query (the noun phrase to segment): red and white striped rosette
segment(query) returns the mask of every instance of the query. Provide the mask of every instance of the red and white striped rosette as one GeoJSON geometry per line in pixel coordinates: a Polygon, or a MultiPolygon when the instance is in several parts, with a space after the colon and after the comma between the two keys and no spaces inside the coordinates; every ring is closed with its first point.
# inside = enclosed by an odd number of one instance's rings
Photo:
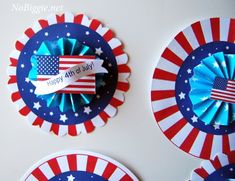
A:
{"type": "Polygon", "coordinates": [[[138,178],[127,168],[120,163],[116,161],[111,158],[97,153],[86,151],[65,151],[58,153],[54,154],[43,159],[38,162],[27,171],[21,179],[21,181],[46,181],[51,179],[62,180],[65,178],[72,178],[70,179],[76,181],[81,173],[86,174],[94,179],[95,176],[101,177],[103,181],[104,180],[117,181],[138,181],[138,178]]]}
{"type": "Polygon", "coordinates": [[[52,132],[57,135],[62,136],[68,134],[72,136],[80,135],[78,134],[82,133],[88,133],[93,131],[96,127],[100,127],[105,125],[109,118],[115,116],[117,112],[117,107],[124,103],[124,94],[129,88],[129,84],[128,79],[130,75],[130,70],[128,66],[127,67],[128,58],[127,54],[123,50],[123,45],[118,39],[114,37],[114,33],[108,28],[103,26],[99,20],[93,19],[89,19],[86,15],[82,14],[74,15],[70,13],[66,13],[61,15],[51,15],[46,19],[41,19],[35,22],[34,26],[30,27],[24,32],[23,36],[18,39],[15,44],[15,50],[11,53],[10,58],[10,64],[8,68],[8,73],[9,77],[8,86],[11,92],[11,98],[14,103],[17,104],[20,114],[27,117],[30,123],[34,126],[39,126],[43,130],[47,132],[52,132]],[[21,96],[19,89],[17,85],[17,78],[16,74],[19,56],[21,55],[23,49],[26,44],[32,37],[43,29],[56,24],[60,24],[61,23],[70,23],[79,24],[84,26],[97,33],[105,40],[112,50],[114,56],[116,60],[118,68],[118,80],[116,90],[111,100],[107,106],[96,116],[91,119],[79,124],[69,125],[65,125],[55,124],[43,119],[32,112],[29,108],[25,103],[21,96]]]}
{"type": "Polygon", "coordinates": [[[235,162],[235,152],[232,152],[227,155],[222,153],[217,155],[216,156],[213,160],[208,160],[204,161],[201,163],[201,167],[194,170],[192,173],[190,181],[202,181],[206,180],[211,181],[223,181],[221,180],[231,181],[235,180],[235,176],[234,172],[235,172],[234,168],[235,162]]]}
{"type": "Polygon", "coordinates": [[[219,135],[214,134],[210,134],[193,126],[185,117],[180,110],[179,106],[177,105],[176,94],[176,81],[179,75],[179,71],[185,60],[189,57],[192,52],[200,47],[213,42],[224,42],[233,43],[235,40],[235,19],[225,18],[211,18],[194,23],[179,33],[175,37],[165,49],[161,56],[158,64],[155,69],[152,80],[151,97],[152,108],[156,122],[166,137],[178,147],[182,150],[194,156],[206,159],[212,158],[219,152],[229,153],[235,149],[235,133],[223,134],[219,135]]]}

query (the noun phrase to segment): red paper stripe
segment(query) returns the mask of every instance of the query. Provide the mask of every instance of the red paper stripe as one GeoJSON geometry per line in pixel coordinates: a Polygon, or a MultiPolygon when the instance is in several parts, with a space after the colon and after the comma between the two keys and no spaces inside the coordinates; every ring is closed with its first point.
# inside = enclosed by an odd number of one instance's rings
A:
{"type": "Polygon", "coordinates": [[[177,75],[173,73],[165,71],[166,70],[163,70],[156,68],[154,72],[154,74],[153,78],[157,79],[166,80],[172,81],[176,81],[177,75]]]}
{"type": "Polygon", "coordinates": [[[220,19],[218,18],[211,18],[210,20],[212,33],[213,41],[220,41],[220,19]]]}
{"type": "Polygon", "coordinates": [[[177,41],[181,46],[187,53],[188,54],[190,54],[193,50],[193,49],[187,39],[183,33],[184,32],[180,32],[175,38],[177,41]]]}
{"type": "Polygon", "coordinates": [[[184,141],[180,147],[181,149],[187,152],[189,152],[191,148],[199,133],[199,130],[195,128],[193,128],[193,129],[188,136],[184,141]]]}
{"type": "Polygon", "coordinates": [[[180,57],[179,57],[173,52],[168,48],[166,48],[163,53],[162,56],[162,57],[176,65],[180,67],[182,65],[183,61],[180,57]]]}
{"type": "Polygon", "coordinates": [[[177,112],[178,111],[179,111],[178,107],[177,105],[173,105],[173,106],[167,108],[160,111],[154,113],[155,117],[157,121],[158,122],[159,122],[163,120],[173,114],[177,112]]]}
{"type": "Polygon", "coordinates": [[[152,91],[151,93],[151,97],[152,101],[160,100],[168,98],[175,97],[175,91],[173,90],[159,90],[161,91],[157,90],[159,91],[152,91]]]}
{"type": "Polygon", "coordinates": [[[192,28],[195,35],[200,46],[204,45],[205,43],[206,45],[205,37],[204,39],[204,34],[202,29],[201,24],[200,22],[195,22],[197,23],[192,24],[192,28]]]}
{"type": "Polygon", "coordinates": [[[211,154],[211,152],[213,141],[213,136],[212,134],[208,134],[207,133],[206,138],[204,142],[202,151],[200,155],[201,158],[210,158],[211,154]]]}

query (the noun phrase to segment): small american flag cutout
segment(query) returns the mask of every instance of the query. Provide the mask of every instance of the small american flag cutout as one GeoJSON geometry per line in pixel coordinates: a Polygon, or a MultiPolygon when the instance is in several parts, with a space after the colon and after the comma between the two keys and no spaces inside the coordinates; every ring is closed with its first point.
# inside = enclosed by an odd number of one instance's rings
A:
{"type": "Polygon", "coordinates": [[[211,93],[211,99],[225,101],[223,102],[235,103],[235,80],[230,80],[223,78],[220,77],[216,77],[214,81],[213,87],[211,93]]]}
{"type": "MultiPolygon", "coordinates": [[[[40,55],[36,56],[38,62],[37,69],[37,81],[44,81],[49,79],[56,75],[57,75],[70,68],[79,64],[84,63],[88,61],[92,61],[96,58],[93,56],[66,56],[46,55],[40,55]]],[[[72,83],[68,86],[58,91],[57,93],[61,93],[70,94],[68,93],[77,94],[95,94],[96,92],[96,84],[95,75],[93,74],[94,75],[89,75],[81,78],[75,82],[72,83]]]]}

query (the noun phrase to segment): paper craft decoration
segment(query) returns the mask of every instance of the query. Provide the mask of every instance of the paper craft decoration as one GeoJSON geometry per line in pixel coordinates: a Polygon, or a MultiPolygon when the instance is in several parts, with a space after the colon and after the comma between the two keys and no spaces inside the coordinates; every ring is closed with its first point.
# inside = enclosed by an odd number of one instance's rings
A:
{"type": "Polygon", "coordinates": [[[59,153],[55,154],[41,160],[28,170],[26,174],[21,178],[21,181],[55,181],[61,180],[64,181],[72,181],[83,180],[90,181],[88,180],[103,181],[138,181],[138,179],[131,171],[121,164],[113,159],[103,155],[96,153],[85,151],[66,151],[59,153]]]}
{"type": "Polygon", "coordinates": [[[190,181],[234,181],[235,179],[235,152],[232,152],[227,155],[222,153],[217,155],[213,160],[209,160],[203,161],[200,168],[194,170],[192,173],[190,181]]]}
{"type": "Polygon", "coordinates": [[[194,73],[192,77],[189,82],[190,82],[191,89],[189,97],[193,105],[193,110],[198,117],[206,124],[214,124],[227,126],[235,120],[235,79],[234,75],[235,71],[235,55],[231,54],[226,55],[222,52],[219,52],[208,57],[202,60],[201,64],[200,64],[194,68],[194,73]]]}
{"type": "MultiPolygon", "coordinates": [[[[206,159],[212,159],[219,152],[229,153],[235,149],[235,126],[230,116],[233,111],[233,106],[228,106],[229,113],[222,113],[227,110],[226,105],[232,105],[227,102],[204,97],[200,94],[195,92],[200,92],[204,87],[197,85],[207,80],[212,76],[211,72],[204,70],[199,74],[198,66],[210,66],[207,60],[213,59],[218,56],[220,58],[215,60],[219,63],[224,57],[226,60],[225,67],[218,66],[224,74],[219,78],[234,79],[233,75],[229,75],[233,66],[233,58],[228,56],[235,54],[235,19],[223,18],[212,18],[194,23],[182,31],[175,37],[164,51],[155,70],[153,75],[151,95],[152,107],[156,121],[162,131],[169,140],[182,150],[194,156],[206,159]],[[216,119],[212,119],[212,113],[207,111],[213,111],[209,108],[206,110],[208,115],[202,114],[199,110],[204,111],[204,105],[210,102],[216,102],[219,107],[218,114],[216,113],[216,119]],[[192,82],[194,78],[198,78],[198,84],[192,82]],[[203,99],[212,101],[203,102],[203,99]],[[224,114],[222,120],[220,114],[224,114]],[[196,105],[200,102],[200,106],[196,105]],[[228,76],[225,75],[227,71],[228,76]]],[[[210,91],[208,87],[212,88],[214,81],[212,81],[210,86],[204,88],[210,91]]]]}
{"type": "Polygon", "coordinates": [[[30,123],[35,126],[39,126],[43,130],[47,132],[52,132],[59,136],[68,135],[75,136],[81,133],[88,133],[92,131],[97,127],[105,125],[109,118],[115,116],[117,112],[117,107],[124,103],[124,94],[129,88],[128,79],[130,75],[130,68],[126,65],[129,57],[123,51],[122,43],[117,39],[109,28],[105,27],[96,19],[91,20],[83,14],[74,15],[70,13],[66,13],[60,16],[58,15],[52,15],[45,19],[39,20],[31,27],[26,30],[23,36],[16,41],[15,49],[10,56],[10,65],[8,69],[9,78],[8,82],[9,88],[12,93],[11,97],[13,102],[17,104],[19,111],[22,115],[27,116],[30,123]]]}

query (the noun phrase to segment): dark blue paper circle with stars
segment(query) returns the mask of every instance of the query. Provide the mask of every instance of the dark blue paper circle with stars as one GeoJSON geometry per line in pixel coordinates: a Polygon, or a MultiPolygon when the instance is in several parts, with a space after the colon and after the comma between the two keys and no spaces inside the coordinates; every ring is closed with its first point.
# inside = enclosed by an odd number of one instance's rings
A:
{"type": "Polygon", "coordinates": [[[27,42],[22,50],[18,60],[17,71],[17,82],[20,94],[25,103],[30,109],[34,113],[39,117],[49,122],[58,124],[63,125],[70,125],[79,124],[91,119],[100,113],[108,104],[113,96],[116,89],[118,76],[117,64],[114,56],[112,50],[107,42],[96,32],[85,26],[79,24],[69,23],[61,23],[49,26],[43,29],[38,32],[32,37],[27,42]],[[109,73],[104,75],[103,80],[104,82],[102,87],[97,91],[96,95],[93,99],[88,105],[83,105],[76,113],[71,110],[65,112],[61,112],[58,107],[48,108],[45,101],[37,97],[34,93],[35,88],[32,83],[28,82],[28,74],[32,67],[30,61],[31,56],[35,54],[43,41],[54,41],[64,37],[76,39],[80,42],[90,47],[94,52],[98,49],[102,51],[99,57],[104,60],[103,66],[107,69],[109,73]]]}
{"type": "Polygon", "coordinates": [[[87,172],[79,171],[67,171],[69,172],[65,172],[57,175],[50,179],[49,181],[77,181],[75,180],[80,181],[78,180],[84,181],[82,180],[87,181],[107,181],[107,180],[100,176],[96,174],[87,172]]]}
{"type": "Polygon", "coordinates": [[[216,127],[216,125],[205,125],[205,123],[198,118],[193,111],[193,107],[190,99],[188,95],[191,89],[189,82],[189,80],[193,75],[193,71],[194,67],[195,67],[201,63],[201,60],[215,53],[220,52],[224,52],[224,54],[235,54],[235,44],[233,43],[226,42],[222,41],[217,41],[219,42],[212,42],[201,46],[194,50],[185,60],[183,64],[182,64],[178,73],[175,87],[176,95],[176,99],[178,107],[182,114],[192,126],[199,129],[200,130],[210,134],[220,135],[229,134],[235,132],[235,125],[234,123],[228,126],[222,126],[216,127]],[[179,96],[184,96],[185,98],[183,99],[179,96]]]}

